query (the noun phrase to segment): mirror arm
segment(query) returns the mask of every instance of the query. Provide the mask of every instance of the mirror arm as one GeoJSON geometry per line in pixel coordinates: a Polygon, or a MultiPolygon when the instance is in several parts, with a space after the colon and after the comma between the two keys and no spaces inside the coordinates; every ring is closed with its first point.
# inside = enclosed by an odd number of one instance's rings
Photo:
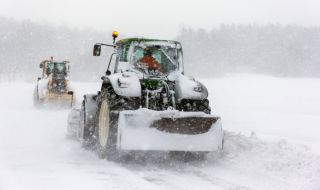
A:
{"type": "Polygon", "coordinates": [[[94,45],[99,45],[104,46],[116,48],[116,45],[113,45],[101,43],[97,43],[94,45]]]}
{"type": "Polygon", "coordinates": [[[118,54],[116,53],[112,53],[109,61],[106,73],[110,70],[109,69],[112,59],[115,54],[118,54]]]}

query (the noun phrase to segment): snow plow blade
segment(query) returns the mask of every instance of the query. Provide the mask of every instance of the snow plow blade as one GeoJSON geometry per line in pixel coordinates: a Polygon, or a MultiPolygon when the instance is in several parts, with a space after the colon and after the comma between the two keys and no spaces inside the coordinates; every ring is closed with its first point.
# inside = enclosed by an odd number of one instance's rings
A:
{"type": "Polygon", "coordinates": [[[71,92],[61,94],[49,93],[47,93],[44,97],[40,98],[44,103],[49,105],[66,106],[70,106],[72,107],[75,100],[74,101],[74,96],[72,91],[69,91],[71,92]]]}
{"type": "Polygon", "coordinates": [[[168,151],[216,151],[222,149],[223,133],[220,118],[212,115],[206,114],[202,112],[181,112],[176,110],[166,111],[154,111],[146,109],[141,109],[133,111],[122,111],[119,113],[118,134],[117,148],[123,150],[145,150],[168,151]]]}

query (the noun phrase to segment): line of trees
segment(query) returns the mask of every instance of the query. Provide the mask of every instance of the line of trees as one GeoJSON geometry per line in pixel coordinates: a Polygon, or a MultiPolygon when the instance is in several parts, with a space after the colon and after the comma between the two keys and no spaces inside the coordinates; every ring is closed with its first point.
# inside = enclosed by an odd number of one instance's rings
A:
{"type": "MultiPolygon", "coordinates": [[[[192,75],[199,77],[215,77],[231,73],[254,73],[278,76],[293,77],[320,77],[320,27],[310,27],[275,25],[222,25],[209,31],[199,29],[185,28],[181,29],[176,39],[182,42],[184,53],[186,73],[192,75]]],[[[34,23],[30,21],[20,21],[4,18],[0,18],[0,80],[21,80],[34,81],[40,75],[39,62],[45,59],[49,59],[51,55],[58,60],[71,60],[71,75],[74,80],[98,80],[105,70],[107,58],[97,58],[92,56],[92,47],[95,42],[111,42],[110,31],[96,31],[89,29],[82,29],[70,28],[62,26],[54,26],[47,24],[34,23]]]]}
{"type": "Polygon", "coordinates": [[[71,61],[71,78],[78,80],[98,80],[100,76],[104,73],[106,66],[107,59],[100,59],[92,56],[92,52],[93,44],[102,40],[107,40],[112,38],[107,35],[112,32],[99,32],[89,29],[73,29],[63,26],[55,26],[47,24],[40,24],[25,20],[24,21],[20,21],[4,18],[0,18],[0,79],[19,80],[35,81],[38,76],[40,76],[41,72],[39,68],[39,63],[45,59],[50,59],[51,55],[56,60],[67,60],[71,61]]]}
{"type": "Polygon", "coordinates": [[[189,28],[183,28],[180,33],[177,39],[183,43],[186,66],[186,71],[194,75],[211,76],[217,76],[230,73],[256,73],[276,76],[293,77],[320,77],[320,27],[304,27],[292,25],[271,25],[223,25],[210,31],[206,31],[202,29],[197,30],[189,28]]]}

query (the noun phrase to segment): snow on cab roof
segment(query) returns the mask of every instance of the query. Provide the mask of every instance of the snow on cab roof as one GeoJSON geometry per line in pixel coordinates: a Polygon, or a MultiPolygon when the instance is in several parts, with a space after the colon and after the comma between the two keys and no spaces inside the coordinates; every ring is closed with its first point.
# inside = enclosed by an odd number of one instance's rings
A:
{"type": "Polygon", "coordinates": [[[69,61],[62,61],[48,60],[44,60],[40,62],[42,63],[46,63],[50,62],[57,63],[63,63],[67,64],[71,62],[69,61]]]}
{"type": "Polygon", "coordinates": [[[143,43],[147,45],[154,45],[169,46],[173,44],[180,44],[180,42],[171,40],[163,40],[155,39],[139,38],[125,38],[127,39],[122,39],[116,42],[118,43],[115,44],[120,45],[129,45],[133,42],[143,43]]]}

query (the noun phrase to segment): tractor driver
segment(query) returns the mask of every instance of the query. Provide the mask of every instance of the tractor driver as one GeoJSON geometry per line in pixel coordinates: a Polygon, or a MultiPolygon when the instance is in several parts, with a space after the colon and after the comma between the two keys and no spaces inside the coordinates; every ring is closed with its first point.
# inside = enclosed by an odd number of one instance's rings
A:
{"type": "Polygon", "coordinates": [[[149,48],[145,48],[144,51],[144,56],[139,60],[140,64],[141,64],[145,66],[149,69],[152,70],[158,70],[160,69],[160,65],[154,57],[152,57],[152,50],[149,48]]]}

